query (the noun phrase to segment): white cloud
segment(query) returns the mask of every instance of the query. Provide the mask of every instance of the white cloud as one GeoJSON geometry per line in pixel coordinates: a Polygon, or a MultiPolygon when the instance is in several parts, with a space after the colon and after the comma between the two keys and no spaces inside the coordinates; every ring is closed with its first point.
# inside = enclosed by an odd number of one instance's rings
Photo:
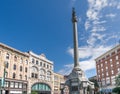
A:
{"type": "MultiPolygon", "coordinates": [[[[90,69],[95,69],[95,61],[94,59],[101,55],[112,48],[114,44],[113,44],[109,46],[104,46],[106,45],[105,43],[112,39],[116,39],[119,38],[119,33],[118,35],[116,34],[117,35],[111,34],[106,34],[106,32],[108,28],[105,28],[107,27],[103,25],[107,23],[107,20],[102,18],[105,17],[110,18],[114,18],[118,15],[113,13],[112,14],[112,10],[111,13],[105,13],[105,15],[102,13],[105,8],[108,7],[113,7],[117,9],[120,9],[120,0],[115,0],[117,1],[113,0],[88,0],[89,7],[86,13],[87,18],[85,23],[84,26],[85,26],[85,30],[89,32],[90,33],[86,42],[87,42],[88,46],[80,47],[79,48],[80,67],[85,71],[92,70],[90,69]],[[98,42],[99,40],[99,44],[98,42]]],[[[60,70],[59,73],[65,74],[69,74],[71,71],[73,67],[73,63],[71,61],[71,63],[64,66],[64,69],[60,70]]],[[[71,48],[69,48],[67,52],[73,57],[73,49],[71,48]]]]}
{"type": "Polygon", "coordinates": [[[88,30],[89,27],[91,27],[90,23],[91,22],[87,21],[85,23],[85,30],[88,30]]]}
{"type": "Polygon", "coordinates": [[[107,14],[106,17],[113,18],[117,15],[112,13],[111,14],[107,14]]]}
{"type": "MultiPolygon", "coordinates": [[[[80,65],[81,69],[85,71],[90,70],[95,68],[95,60],[94,59],[101,55],[110,49],[111,49],[112,46],[106,46],[108,47],[103,46],[95,47],[95,48],[88,46],[89,47],[85,46],[80,48],[79,49],[79,58],[83,59],[89,57],[88,59],[81,61],[80,60],[80,65]]],[[[64,69],[60,70],[59,73],[64,74],[65,74],[65,75],[70,73],[71,72],[73,67],[73,63],[67,65],[66,66],[65,64],[64,69]]],[[[70,49],[69,47],[68,51],[73,57],[73,49],[70,49]]]]}
{"type": "Polygon", "coordinates": [[[96,25],[103,24],[107,22],[105,20],[101,21],[98,21],[97,20],[93,21],[93,24],[96,25]]]}

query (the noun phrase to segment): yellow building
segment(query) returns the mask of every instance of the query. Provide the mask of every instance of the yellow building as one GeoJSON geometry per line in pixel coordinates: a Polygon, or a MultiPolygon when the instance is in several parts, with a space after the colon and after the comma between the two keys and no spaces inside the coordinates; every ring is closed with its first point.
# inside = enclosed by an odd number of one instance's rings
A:
{"type": "Polygon", "coordinates": [[[61,83],[65,83],[65,80],[63,75],[56,73],[54,73],[54,94],[60,94],[61,93],[60,89],[60,85],[61,83]]]}
{"type": "Polygon", "coordinates": [[[53,61],[48,60],[44,54],[38,55],[32,52],[33,51],[25,52],[25,53],[20,51],[16,49],[6,45],[2,43],[0,43],[0,87],[1,86],[2,82],[4,77],[5,79],[4,87],[1,87],[0,88],[0,91],[3,91],[3,89],[5,90],[5,94],[31,94],[32,91],[36,92],[39,94],[60,94],[60,83],[64,83],[65,81],[64,76],[60,74],[56,73],[54,73],[54,66],[53,61]]]}
{"type": "Polygon", "coordinates": [[[4,71],[5,73],[5,84],[4,89],[6,90],[6,94],[23,94],[23,92],[26,93],[27,91],[28,82],[27,79],[28,81],[27,77],[28,73],[29,56],[27,54],[17,50],[4,44],[0,43],[0,82],[4,76],[4,71]],[[4,70],[5,68],[5,72],[4,70]]]}

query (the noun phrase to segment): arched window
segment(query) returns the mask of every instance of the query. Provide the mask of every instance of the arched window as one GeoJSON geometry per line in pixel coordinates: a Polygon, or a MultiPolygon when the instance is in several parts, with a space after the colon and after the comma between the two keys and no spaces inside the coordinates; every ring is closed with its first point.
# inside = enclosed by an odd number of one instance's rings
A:
{"type": "Polygon", "coordinates": [[[35,61],[33,57],[32,61],[33,65],[35,61]]]}
{"type": "Polygon", "coordinates": [[[34,66],[33,66],[31,70],[32,74],[31,72],[31,77],[34,78],[38,78],[38,68],[34,66]]]}
{"type": "Polygon", "coordinates": [[[42,66],[42,62],[40,62],[40,66],[42,66]]]}
{"type": "Polygon", "coordinates": [[[10,56],[8,52],[6,55],[6,59],[9,59],[9,55],[10,56]]]}
{"type": "Polygon", "coordinates": [[[41,80],[45,80],[45,71],[46,70],[42,69],[40,71],[40,78],[41,80]]]}
{"type": "Polygon", "coordinates": [[[27,67],[25,67],[25,72],[27,72],[27,67]]]}
{"type": "Polygon", "coordinates": [[[38,68],[34,66],[32,68],[32,72],[38,72],[38,68]]]}
{"type": "Polygon", "coordinates": [[[14,70],[16,70],[16,64],[14,64],[13,67],[14,70]]]}
{"type": "Polygon", "coordinates": [[[27,61],[26,59],[25,64],[28,64],[28,60],[27,61]]]}
{"type": "Polygon", "coordinates": [[[5,61],[5,67],[8,68],[9,66],[9,65],[8,61],[5,61]]]}
{"type": "Polygon", "coordinates": [[[37,66],[39,62],[38,61],[37,59],[36,62],[37,66]]]}
{"type": "Polygon", "coordinates": [[[49,71],[47,71],[47,80],[50,81],[51,79],[51,72],[49,71]]]}
{"type": "Polygon", "coordinates": [[[40,74],[45,75],[45,71],[46,70],[42,69],[40,70],[40,74]]]}
{"type": "Polygon", "coordinates": [[[20,66],[20,71],[22,71],[22,66],[20,66]]]}
{"type": "Polygon", "coordinates": [[[14,56],[14,61],[17,61],[17,56],[14,56]]]}
{"type": "MultiPolygon", "coordinates": [[[[32,87],[33,92],[34,90],[41,91],[48,91],[46,92],[51,91],[50,85],[49,87],[47,84],[41,83],[36,83],[38,84],[34,84],[32,87]]],[[[52,93],[48,93],[46,94],[50,94],[52,93]]]]}
{"type": "Polygon", "coordinates": [[[20,63],[23,63],[23,58],[21,58],[20,61],[20,63]]]}
{"type": "Polygon", "coordinates": [[[25,75],[25,80],[27,80],[27,75],[25,75]]]}

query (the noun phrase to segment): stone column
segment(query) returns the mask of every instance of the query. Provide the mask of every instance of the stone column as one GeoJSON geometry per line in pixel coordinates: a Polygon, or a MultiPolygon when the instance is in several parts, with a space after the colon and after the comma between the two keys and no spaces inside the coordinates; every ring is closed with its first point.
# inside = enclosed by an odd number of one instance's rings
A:
{"type": "Polygon", "coordinates": [[[78,40],[77,27],[77,19],[74,8],[73,9],[72,16],[73,30],[73,35],[74,41],[73,39],[74,47],[74,68],[77,69],[79,68],[79,61],[78,48],[78,40]]]}

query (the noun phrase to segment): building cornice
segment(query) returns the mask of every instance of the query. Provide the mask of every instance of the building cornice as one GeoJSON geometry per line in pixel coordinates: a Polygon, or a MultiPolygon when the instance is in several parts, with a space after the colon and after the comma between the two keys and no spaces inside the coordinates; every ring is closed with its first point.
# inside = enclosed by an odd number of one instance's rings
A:
{"type": "Polygon", "coordinates": [[[28,51],[29,55],[33,56],[35,58],[39,59],[48,63],[53,64],[53,61],[48,60],[47,58],[41,55],[38,55],[31,51],[28,51]]]}
{"type": "Polygon", "coordinates": [[[110,50],[106,52],[100,56],[95,59],[95,61],[97,61],[107,56],[108,55],[109,55],[113,52],[117,50],[119,47],[120,49],[120,44],[118,44],[118,45],[114,47],[110,50]]]}
{"type": "Polygon", "coordinates": [[[8,49],[14,52],[18,53],[27,57],[28,57],[30,56],[26,53],[20,51],[16,49],[9,46],[2,43],[0,43],[0,46],[4,48],[8,49]]]}

